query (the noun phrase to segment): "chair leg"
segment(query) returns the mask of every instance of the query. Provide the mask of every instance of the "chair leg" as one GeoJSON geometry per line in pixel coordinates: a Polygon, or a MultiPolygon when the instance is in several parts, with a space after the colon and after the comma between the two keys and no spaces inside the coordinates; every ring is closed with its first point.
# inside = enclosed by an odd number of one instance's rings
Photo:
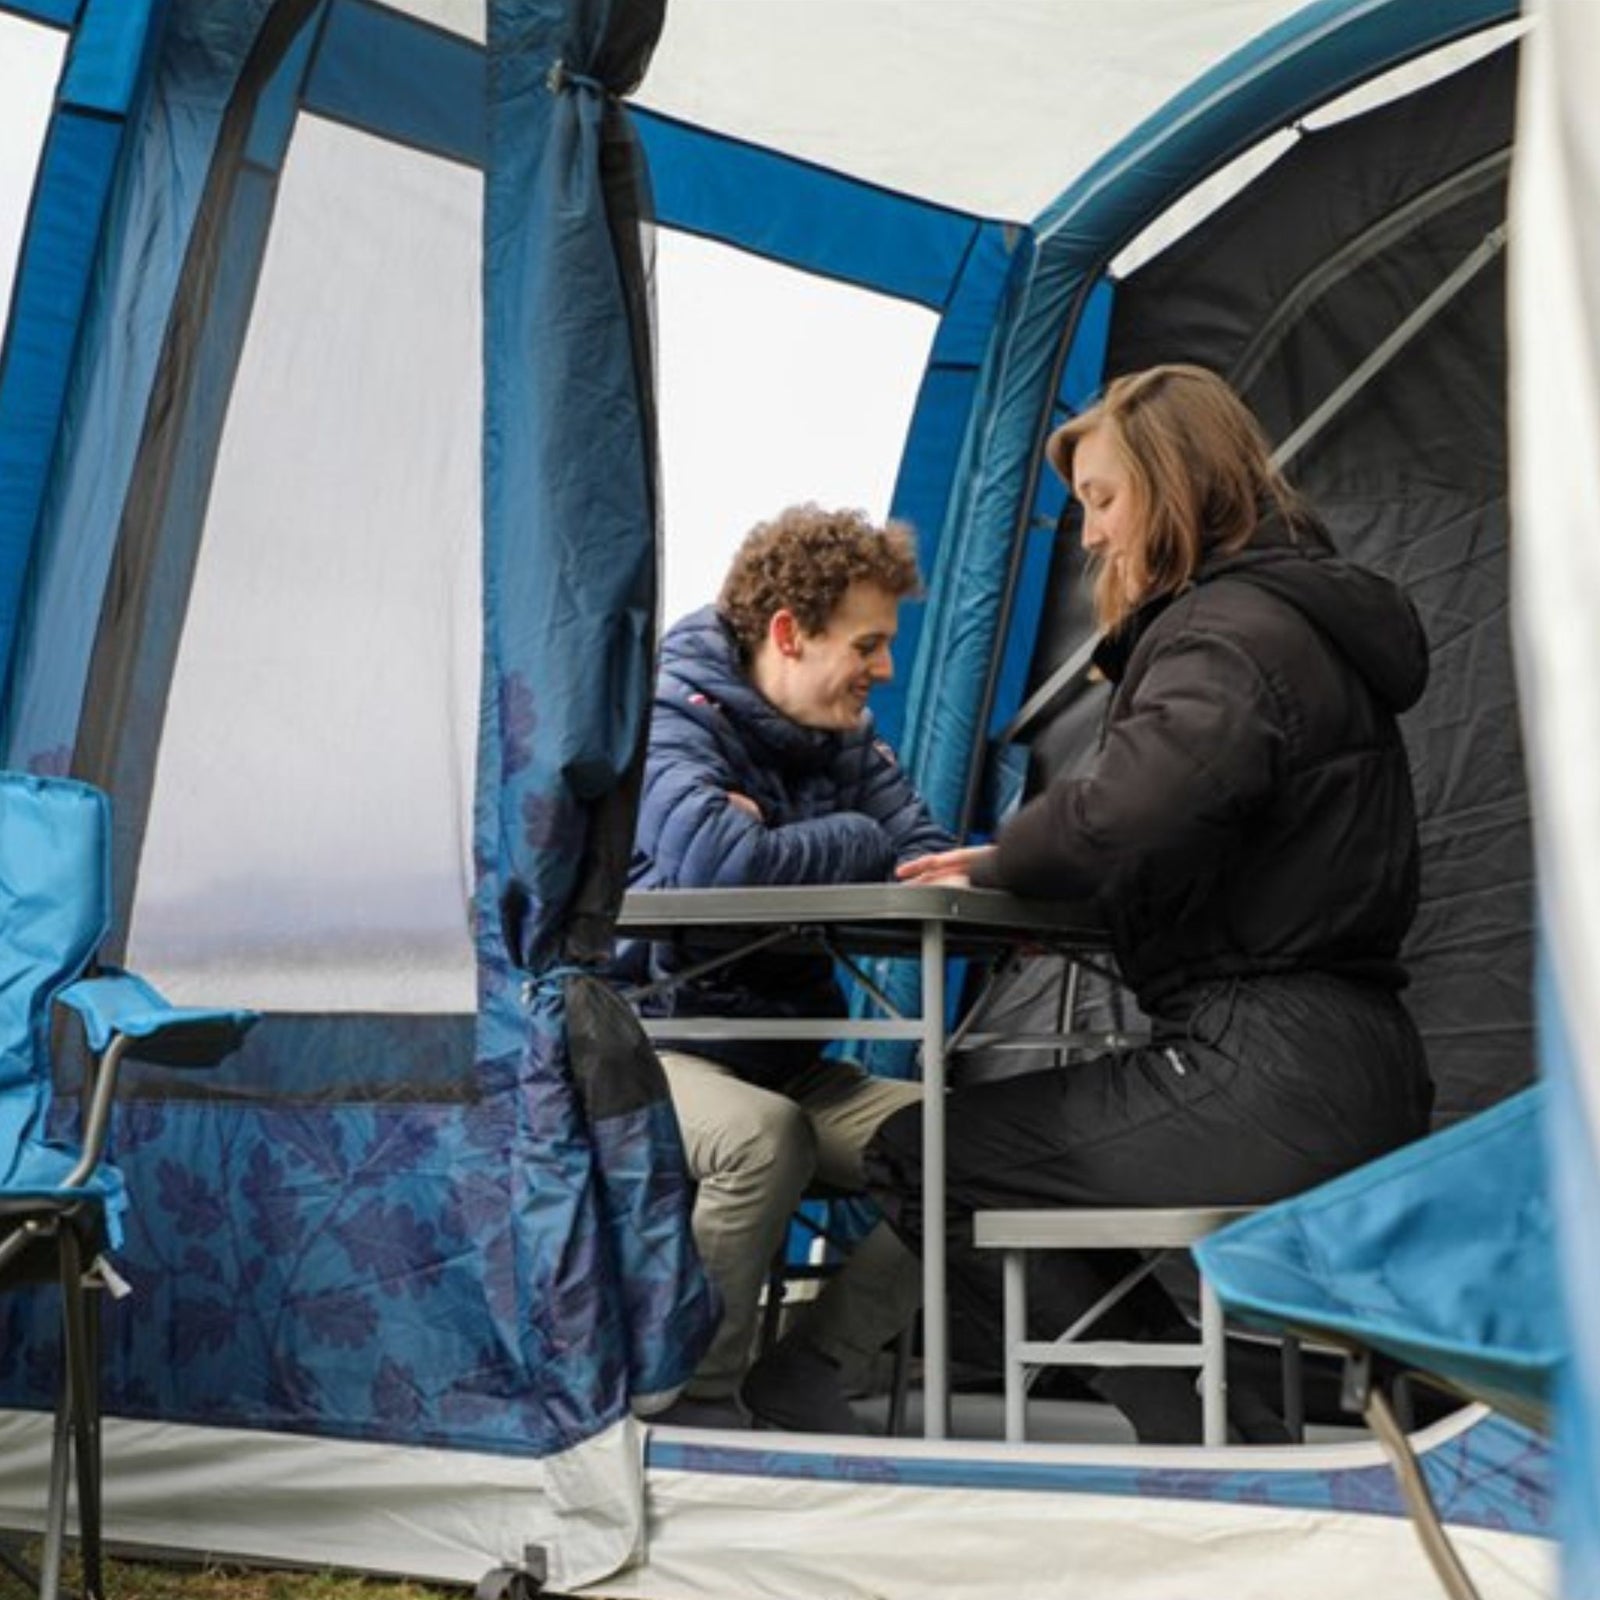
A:
{"type": "Polygon", "coordinates": [[[917,1322],[914,1318],[912,1323],[903,1329],[895,1340],[889,1405],[885,1433],[890,1437],[901,1437],[905,1432],[913,1341],[913,1331],[917,1322]]]}
{"type": "Polygon", "coordinates": [[[97,1346],[98,1305],[84,1282],[84,1263],[77,1235],[70,1226],[62,1229],[61,1244],[63,1305],[66,1336],[65,1356],[76,1468],[80,1552],[85,1600],[104,1600],[101,1536],[100,1470],[101,1462],[97,1346]]]}
{"type": "Polygon", "coordinates": [[[1025,1255],[1021,1250],[1006,1250],[1003,1257],[1003,1308],[1005,1436],[1008,1442],[1022,1442],[1026,1436],[1026,1370],[1019,1350],[1027,1335],[1025,1255]]]}
{"type": "Polygon", "coordinates": [[[772,1349],[778,1339],[785,1300],[787,1280],[787,1236],[769,1264],[765,1293],[757,1337],[757,1354],[763,1354],[772,1349]]]}
{"type": "Polygon", "coordinates": [[[1220,1447],[1227,1443],[1226,1374],[1226,1348],[1224,1324],[1220,1302],[1213,1287],[1202,1277],[1200,1284],[1201,1336],[1202,1350],[1201,1385],[1203,1442],[1207,1447],[1220,1447]]]}
{"type": "Polygon", "coordinates": [[[1281,1368],[1283,1411],[1285,1423],[1295,1444],[1303,1444],[1305,1440],[1305,1424],[1302,1349],[1300,1339],[1287,1333],[1281,1341],[1281,1368]]]}
{"type": "Polygon", "coordinates": [[[1407,1436],[1388,1405],[1379,1386],[1364,1375],[1357,1381],[1366,1388],[1362,1406],[1363,1416],[1384,1449],[1398,1481],[1402,1499],[1428,1559],[1450,1600],[1479,1600],[1479,1593],[1440,1520],[1424,1471],[1411,1448],[1407,1436]]]}
{"type": "Polygon", "coordinates": [[[38,1600],[59,1600],[70,1490],[69,1481],[72,1464],[72,1389],[69,1365],[65,1355],[66,1331],[65,1292],[63,1287],[63,1357],[58,1379],[57,1401],[53,1421],[46,1520],[42,1541],[38,1579],[38,1600]]]}

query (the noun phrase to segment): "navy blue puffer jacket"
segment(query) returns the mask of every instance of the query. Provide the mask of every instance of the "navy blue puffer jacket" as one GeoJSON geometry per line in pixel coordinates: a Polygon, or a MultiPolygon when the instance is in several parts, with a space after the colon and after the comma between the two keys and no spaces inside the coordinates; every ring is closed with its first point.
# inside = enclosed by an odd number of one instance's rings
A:
{"type": "MultiPolygon", "coordinates": [[[[868,716],[861,727],[846,734],[803,727],[777,710],[747,679],[734,638],[710,606],[675,624],[663,641],[630,879],[630,887],[747,887],[881,881],[902,861],[952,846],[950,835],[934,821],[868,716]],[[760,821],[729,803],[731,791],[748,796],[761,808],[760,821]]],[[[654,1013],[727,1016],[830,1016],[843,1014],[843,1001],[827,957],[784,955],[751,957],[655,998],[654,1013]]],[[[771,1083],[816,1058],[816,1045],[798,1041],[694,1046],[695,1052],[727,1061],[752,1081],[771,1083]]],[[[698,959],[683,946],[634,947],[622,950],[622,970],[662,978],[698,959]]]]}

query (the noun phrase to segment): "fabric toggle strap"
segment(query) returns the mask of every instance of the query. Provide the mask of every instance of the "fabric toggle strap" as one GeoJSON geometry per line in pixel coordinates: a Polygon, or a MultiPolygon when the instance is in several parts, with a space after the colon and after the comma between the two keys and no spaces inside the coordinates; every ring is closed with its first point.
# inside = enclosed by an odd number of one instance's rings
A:
{"type": "Polygon", "coordinates": [[[559,964],[548,969],[542,974],[525,978],[521,986],[520,995],[524,1005],[531,1006],[538,996],[552,994],[570,978],[596,976],[596,969],[575,964],[559,964]]]}
{"type": "Polygon", "coordinates": [[[558,94],[568,87],[584,88],[601,95],[609,95],[611,91],[599,80],[591,76],[569,70],[561,59],[556,59],[547,75],[546,84],[550,91],[558,94]]]}

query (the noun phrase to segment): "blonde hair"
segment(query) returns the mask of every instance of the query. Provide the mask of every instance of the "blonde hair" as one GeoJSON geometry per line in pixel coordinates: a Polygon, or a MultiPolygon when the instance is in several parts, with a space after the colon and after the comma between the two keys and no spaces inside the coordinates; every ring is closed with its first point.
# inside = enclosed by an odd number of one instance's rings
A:
{"type": "Polygon", "coordinates": [[[1277,510],[1294,532],[1304,513],[1302,502],[1274,465],[1268,440],[1256,417],[1227,383],[1212,371],[1192,365],[1168,364],[1115,378],[1106,388],[1100,401],[1052,433],[1045,450],[1052,467],[1070,487],[1076,446],[1088,434],[1104,427],[1128,470],[1143,533],[1132,551],[1132,593],[1107,564],[1097,574],[1094,597],[1096,616],[1102,629],[1112,630],[1142,601],[1187,587],[1207,554],[1238,552],[1253,539],[1264,510],[1277,510]]]}

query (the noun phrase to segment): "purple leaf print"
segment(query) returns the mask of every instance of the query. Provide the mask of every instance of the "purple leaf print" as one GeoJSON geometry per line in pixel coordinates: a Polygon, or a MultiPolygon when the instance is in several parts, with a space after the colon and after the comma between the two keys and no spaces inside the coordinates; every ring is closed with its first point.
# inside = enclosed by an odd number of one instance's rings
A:
{"type": "Polygon", "coordinates": [[[280,1356],[275,1362],[274,1369],[267,1385],[267,1401],[269,1406],[278,1412],[293,1415],[314,1414],[318,1407],[318,1393],[315,1381],[308,1369],[292,1359],[280,1356]]]}
{"type": "Polygon", "coordinates": [[[24,1375],[29,1390],[36,1395],[55,1395],[63,1362],[63,1351],[58,1337],[41,1338],[26,1347],[23,1363],[24,1375]]]}
{"type": "Polygon", "coordinates": [[[199,1279],[213,1283],[219,1283],[223,1280],[220,1264],[215,1256],[197,1245],[190,1245],[184,1253],[182,1270],[185,1277],[199,1279]]]}
{"type": "Polygon", "coordinates": [[[523,798],[521,810],[525,842],[533,850],[575,851],[581,841],[581,816],[564,790],[556,793],[527,793],[523,798]]]}
{"type": "Polygon", "coordinates": [[[405,1293],[418,1300],[424,1299],[439,1271],[433,1224],[420,1222],[409,1205],[386,1208],[374,1199],[334,1227],[333,1232],[356,1270],[371,1274],[378,1289],[393,1298],[405,1293]]]}
{"type": "Polygon", "coordinates": [[[424,1409],[422,1396],[413,1369],[386,1356],[380,1363],[372,1387],[372,1403],[375,1416],[383,1420],[411,1427],[419,1421],[424,1409]]]}
{"type": "Polygon", "coordinates": [[[450,1186],[443,1218],[444,1225],[456,1238],[470,1241],[483,1239],[506,1224],[510,1209],[509,1184],[505,1175],[492,1172],[469,1172],[450,1186]]]}
{"type": "Polygon", "coordinates": [[[158,1162],[157,1175],[159,1204],[174,1220],[179,1234],[211,1236],[221,1227],[226,1217],[226,1210],[220,1194],[204,1179],[178,1163],[167,1158],[158,1162]]]}
{"type": "Polygon", "coordinates": [[[219,1352],[231,1340],[237,1324],[237,1312],[230,1303],[207,1296],[182,1296],[175,1299],[173,1308],[172,1347],[175,1360],[180,1364],[186,1364],[202,1354],[219,1352]]]}
{"type": "Polygon", "coordinates": [[[1334,1474],[1331,1482],[1330,1504],[1337,1510],[1386,1514],[1402,1514],[1403,1507],[1393,1474],[1386,1466],[1334,1474]]]}
{"type": "Polygon", "coordinates": [[[0,1313],[0,1382],[8,1382],[17,1371],[25,1344],[25,1330],[22,1312],[22,1303],[13,1296],[9,1296],[0,1313]]]}
{"type": "Polygon", "coordinates": [[[140,1377],[124,1375],[120,1381],[107,1385],[109,1399],[114,1398],[116,1410],[124,1414],[135,1415],[158,1416],[159,1399],[153,1385],[140,1377]]]}
{"type": "Polygon", "coordinates": [[[359,1349],[367,1345],[376,1334],[378,1321],[377,1311],[357,1290],[341,1290],[303,1299],[298,1306],[306,1325],[319,1342],[338,1348],[359,1349]]]}
{"type": "Polygon", "coordinates": [[[35,776],[62,777],[70,775],[72,751],[70,746],[62,745],[32,754],[26,762],[26,770],[35,776]]]}
{"type": "Polygon", "coordinates": [[[134,1100],[123,1103],[118,1112],[117,1135],[119,1148],[126,1153],[157,1141],[165,1131],[167,1119],[166,1108],[157,1100],[134,1100]]]}
{"type": "Polygon", "coordinates": [[[499,695],[503,777],[510,777],[526,768],[532,758],[534,736],[537,724],[535,700],[529,685],[520,674],[510,673],[501,678],[499,695]]]}
{"type": "Polygon", "coordinates": [[[418,1114],[407,1114],[381,1133],[374,1141],[363,1160],[368,1163],[377,1158],[388,1172],[399,1170],[413,1171],[433,1156],[438,1146],[438,1131],[432,1123],[423,1121],[418,1114]]]}
{"type": "Polygon", "coordinates": [[[273,1157],[265,1143],[252,1148],[240,1189],[251,1216],[249,1227],[251,1237],[267,1251],[289,1251],[296,1247],[303,1235],[305,1226],[300,1194],[285,1183],[285,1166],[273,1157]]]}
{"type": "Polygon", "coordinates": [[[284,1148],[286,1154],[302,1163],[318,1175],[330,1180],[342,1179],[345,1169],[343,1124],[318,1113],[318,1115],[292,1115],[278,1118],[274,1128],[277,1143],[284,1148]]]}

